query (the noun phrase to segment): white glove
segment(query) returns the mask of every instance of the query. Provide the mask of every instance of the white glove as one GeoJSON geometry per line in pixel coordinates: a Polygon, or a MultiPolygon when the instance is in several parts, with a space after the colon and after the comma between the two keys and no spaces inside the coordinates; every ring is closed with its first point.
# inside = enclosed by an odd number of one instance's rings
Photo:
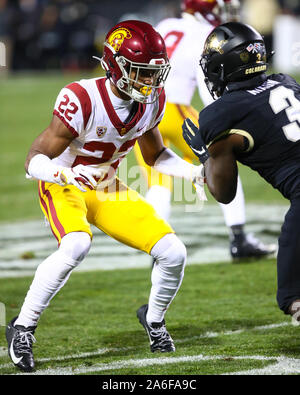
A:
{"type": "Polygon", "coordinates": [[[66,185],[73,185],[83,192],[86,192],[86,187],[92,190],[97,187],[97,182],[94,177],[102,179],[105,173],[102,169],[90,168],[86,166],[82,165],[78,165],[73,168],[68,168],[64,167],[60,172],[60,175],[58,183],[63,186],[66,185]]]}
{"type": "Polygon", "coordinates": [[[197,166],[193,166],[192,173],[192,178],[191,180],[196,191],[197,196],[200,201],[207,201],[207,197],[206,196],[204,186],[205,182],[204,167],[202,163],[201,165],[197,166]]]}

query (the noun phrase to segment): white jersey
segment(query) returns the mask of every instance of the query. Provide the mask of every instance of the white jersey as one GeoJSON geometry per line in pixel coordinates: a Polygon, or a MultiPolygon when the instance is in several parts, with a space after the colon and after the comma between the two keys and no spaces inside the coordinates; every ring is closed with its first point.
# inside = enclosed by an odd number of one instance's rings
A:
{"type": "Polygon", "coordinates": [[[52,161],[66,167],[73,167],[79,164],[92,167],[109,169],[106,178],[113,178],[118,167],[122,160],[132,149],[137,139],[160,122],[163,116],[165,107],[165,94],[163,90],[156,103],[150,104],[136,103],[138,109],[132,119],[125,123],[120,118],[124,118],[124,108],[118,113],[112,103],[112,94],[109,81],[105,78],[95,78],[72,83],[63,88],[57,98],[54,109],[53,114],[59,117],[75,138],[63,153],[52,161]]]}
{"type": "Polygon", "coordinates": [[[200,21],[190,14],[183,13],[182,18],[166,18],[157,25],[156,30],[161,34],[165,41],[169,59],[170,59],[171,69],[165,85],[167,101],[179,104],[190,105],[196,88],[198,87],[200,96],[206,106],[210,104],[213,100],[205,84],[202,70],[199,64],[200,57],[202,53],[205,41],[207,37],[214,27],[204,19],[200,21]]]}

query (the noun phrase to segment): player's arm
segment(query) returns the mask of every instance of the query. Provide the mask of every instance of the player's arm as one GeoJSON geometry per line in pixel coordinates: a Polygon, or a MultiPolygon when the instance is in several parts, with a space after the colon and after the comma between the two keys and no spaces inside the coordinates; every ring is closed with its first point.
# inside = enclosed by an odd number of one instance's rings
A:
{"type": "Polygon", "coordinates": [[[149,130],[145,133],[139,138],[138,143],[140,147],[143,158],[146,164],[153,167],[155,163],[160,154],[166,149],[163,142],[162,137],[159,131],[157,126],[149,130]]]}
{"type": "Polygon", "coordinates": [[[172,176],[184,178],[194,183],[199,199],[206,200],[205,194],[203,189],[204,179],[202,175],[203,166],[196,166],[187,162],[181,158],[174,152],[170,149],[165,147],[160,133],[157,126],[148,131],[139,138],[138,142],[145,162],[159,172],[172,176]]]}
{"type": "Polygon", "coordinates": [[[230,203],[234,198],[236,194],[238,171],[236,159],[236,153],[243,150],[244,146],[244,139],[241,135],[233,134],[216,142],[208,149],[209,153],[209,157],[205,162],[204,166],[206,181],[209,190],[217,201],[226,204],[230,203]]]}
{"type": "Polygon", "coordinates": [[[25,164],[25,169],[28,175],[40,180],[61,185],[73,184],[82,191],[87,191],[82,185],[83,184],[92,190],[97,184],[92,175],[98,175],[98,173],[91,171],[81,165],[74,167],[73,169],[58,165],[50,160],[60,155],[70,144],[75,137],[59,118],[54,115],[50,124],[34,141],[27,156],[25,164]]]}
{"type": "Polygon", "coordinates": [[[34,141],[31,146],[25,162],[25,169],[28,173],[28,167],[31,160],[35,155],[41,154],[45,155],[49,158],[52,159],[60,155],[70,144],[74,138],[74,137],[69,130],[58,117],[54,116],[53,117],[50,124],[34,141]]]}
{"type": "Polygon", "coordinates": [[[204,171],[207,185],[211,193],[217,201],[227,204],[231,202],[234,198],[236,193],[238,172],[236,160],[236,154],[243,151],[245,147],[244,137],[237,134],[229,134],[214,142],[207,150],[201,131],[190,119],[186,119],[182,126],[183,132],[183,136],[186,142],[204,166],[204,171]]]}

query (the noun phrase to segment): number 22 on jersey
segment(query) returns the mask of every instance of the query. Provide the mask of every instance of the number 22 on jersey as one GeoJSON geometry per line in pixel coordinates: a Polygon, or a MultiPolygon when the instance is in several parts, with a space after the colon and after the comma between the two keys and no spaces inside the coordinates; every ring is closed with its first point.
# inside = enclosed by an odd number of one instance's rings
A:
{"type": "Polygon", "coordinates": [[[76,114],[77,110],[78,112],[78,107],[74,102],[70,102],[69,96],[66,94],[62,97],[65,99],[61,101],[58,107],[59,112],[64,115],[67,120],[70,121],[72,120],[72,115],[76,114]]]}

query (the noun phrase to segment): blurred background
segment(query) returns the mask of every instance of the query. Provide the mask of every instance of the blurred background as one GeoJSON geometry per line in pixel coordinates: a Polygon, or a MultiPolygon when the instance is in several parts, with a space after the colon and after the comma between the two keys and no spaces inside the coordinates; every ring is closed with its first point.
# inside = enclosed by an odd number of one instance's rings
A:
{"type": "MultiPolygon", "coordinates": [[[[120,20],[129,19],[139,19],[144,20],[154,25],[165,17],[179,15],[181,0],[113,0],[16,0],[0,0],[0,37],[2,58],[0,70],[4,75],[10,71],[39,70],[56,70],[71,71],[92,69],[95,65],[92,55],[101,55],[103,39],[107,31],[120,20]]],[[[268,48],[273,48],[277,51],[272,63],[283,72],[296,72],[300,65],[300,0],[241,0],[241,9],[242,21],[250,24],[256,28],[264,35],[268,48]]]]}
{"type": "MultiPolygon", "coordinates": [[[[101,57],[104,38],[108,30],[121,20],[132,18],[144,20],[155,25],[163,18],[180,15],[181,0],[48,0],[0,0],[0,181],[0,222],[41,218],[35,183],[25,179],[24,162],[30,146],[37,135],[41,133],[50,122],[55,101],[60,89],[72,81],[104,75],[99,62],[92,58],[93,54],[101,57]]],[[[300,0],[241,0],[241,20],[254,26],[264,35],[268,50],[275,49],[276,53],[272,60],[271,70],[289,73],[300,82],[300,0]]],[[[244,184],[244,191],[248,202],[267,204],[281,204],[285,202],[279,193],[249,169],[240,166],[239,170],[243,179],[248,180],[244,184]]],[[[202,110],[203,104],[196,89],[193,101],[194,108],[202,110]]],[[[135,163],[134,155],[129,154],[128,159],[130,165],[135,163]]]]}

